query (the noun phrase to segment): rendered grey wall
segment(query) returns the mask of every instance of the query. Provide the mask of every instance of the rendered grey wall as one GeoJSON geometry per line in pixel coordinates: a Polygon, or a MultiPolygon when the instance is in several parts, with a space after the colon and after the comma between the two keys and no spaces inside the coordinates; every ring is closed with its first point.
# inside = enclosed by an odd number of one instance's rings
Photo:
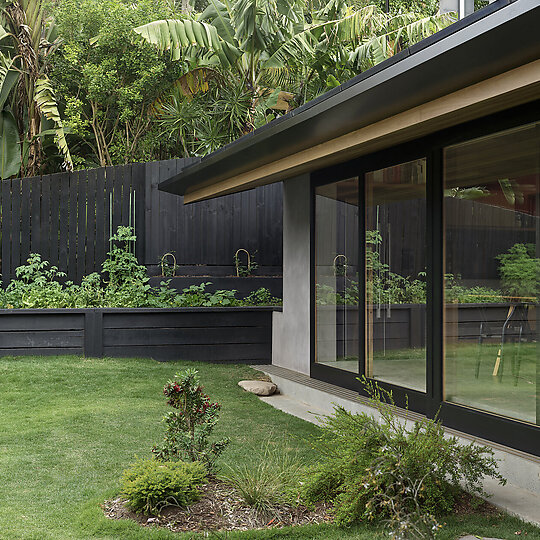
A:
{"type": "Polygon", "coordinates": [[[272,364],[309,375],[310,367],[310,179],[308,174],[284,181],[283,190],[283,313],[273,312],[273,331],[272,364]]]}

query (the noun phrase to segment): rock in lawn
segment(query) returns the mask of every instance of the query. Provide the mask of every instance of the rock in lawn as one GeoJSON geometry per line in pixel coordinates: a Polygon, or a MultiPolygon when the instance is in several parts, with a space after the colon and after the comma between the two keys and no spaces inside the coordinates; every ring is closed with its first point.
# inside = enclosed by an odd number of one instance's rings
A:
{"type": "Polygon", "coordinates": [[[260,396],[268,396],[273,394],[276,392],[277,388],[276,384],[266,381],[250,380],[239,381],[238,385],[246,391],[253,393],[260,396]]]}

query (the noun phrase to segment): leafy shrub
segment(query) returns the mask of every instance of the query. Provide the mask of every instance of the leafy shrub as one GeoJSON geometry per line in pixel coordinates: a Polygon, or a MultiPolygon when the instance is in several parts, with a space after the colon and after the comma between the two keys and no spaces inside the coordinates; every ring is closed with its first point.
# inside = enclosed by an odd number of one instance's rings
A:
{"type": "Polygon", "coordinates": [[[103,264],[103,272],[108,275],[109,285],[112,288],[120,287],[134,283],[134,282],[143,284],[149,281],[145,266],[139,264],[135,255],[131,251],[131,246],[135,243],[136,239],[133,228],[129,226],[119,226],[116,233],[110,239],[113,244],[107,258],[103,264]]]}
{"type": "Polygon", "coordinates": [[[507,253],[502,254],[497,257],[500,262],[499,270],[503,287],[506,294],[516,297],[527,297],[536,301],[540,293],[540,258],[535,258],[535,244],[518,244],[511,247],[507,253]]]}
{"type": "Polygon", "coordinates": [[[445,301],[449,303],[493,303],[502,301],[501,291],[487,287],[480,286],[468,287],[464,286],[460,283],[461,275],[445,274],[445,301]]]}
{"type": "Polygon", "coordinates": [[[224,476],[224,480],[233,486],[245,503],[253,508],[263,516],[269,516],[278,505],[285,503],[295,503],[298,499],[301,482],[304,476],[304,470],[297,457],[271,447],[270,443],[266,443],[260,456],[255,464],[230,467],[224,476]]]}
{"type": "Polygon", "coordinates": [[[240,301],[235,298],[236,290],[219,290],[212,293],[205,290],[208,285],[212,285],[210,281],[199,285],[193,285],[182,290],[182,294],[177,296],[174,301],[174,304],[179,307],[217,307],[215,306],[230,307],[240,305],[240,301]]]}
{"type": "Polygon", "coordinates": [[[282,300],[278,298],[272,296],[271,292],[266,288],[261,287],[255,291],[251,292],[248,296],[244,298],[242,304],[248,306],[255,306],[264,305],[268,306],[273,305],[280,305],[282,302],[282,300]]]}
{"type": "Polygon", "coordinates": [[[145,512],[151,514],[158,514],[164,506],[173,505],[181,507],[187,507],[200,499],[201,494],[199,488],[206,480],[206,471],[204,465],[196,462],[161,462],[154,459],[136,460],[123,474],[121,492],[128,500],[128,506],[138,512],[145,512]]]}
{"type": "Polygon", "coordinates": [[[432,516],[450,512],[462,482],[471,494],[485,495],[481,486],[484,475],[497,479],[502,485],[506,482],[498,472],[492,450],[473,444],[461,445],[455,437],[445,437],[443,428],[439,422],[429,419],[416,420],[411,427],[395,415],[392,394],[381,389],[375,384],[364,380],[371,402],[381,417],[377,420],[365,413],[353,414],[340,407],[336,407],[334,415],[325,418],[322,436],[314,441],[323,458],[306,485],[303,495],[311,502],[326,500],[334,503],[336,521],[342,525],[363,520],[386,520],[394,531],[412,535],[416,538],[431,538],[437,529],[436,519],[432,516]]]}
{"type": "Polygon", "coordinates": [[[243,300],[237,299],[235,290],[221,290],[210,292],[205,290],[210,283],[194,285],[183,290],[181,294],[168,287],[169,281],[162,281],[159,287],[155,288],[150,286],[145,266],[139,264],[132,250],[136,238],[131,227],[119,227],[111,240],[115,243],[102,266],[103,280],[97,272],[82,278],[81,284],[77,285],[70,281],[62,283],[62,278],[66,275],[53,266],[49,268],[49,262],[43,260],[39,254],[30,254],[26,264],[16,268],[16,280],[11,281],[6,290],[0,292],[0,307],[11,308],[78,308],[101,307],[153,307],[157,308],[178,307],[229,307],[245,305],[279,304],[280,300],[272,297],[266,289],[259,289],[243,300]]]}
{"type": "Polygon", "coordinates": [[[210,443],[209,439],[218,421],[220,404],[210,402],[209,397],[203,393],[198,376],[197,370],[189,369],[178,374],[165,385],[163,392],[168,399],[167,404],[176,409],[164,416],[163,420],[166,426],[165,436],[161,444],[155,446],[152,450],[157,458],[164,461],[177,460],[199,461],[205,464],[209,472],[214,469],[216,460],[230,443],[228,438],[210,443]]]}

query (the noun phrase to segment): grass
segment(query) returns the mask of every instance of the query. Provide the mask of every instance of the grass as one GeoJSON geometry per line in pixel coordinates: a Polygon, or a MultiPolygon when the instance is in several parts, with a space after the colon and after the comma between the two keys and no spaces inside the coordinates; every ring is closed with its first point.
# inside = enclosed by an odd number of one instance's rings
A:
{"type": "MultiPolygon", "coordinates": [[[[227,435],[233,439],[223,459],[234,465],[254,464],[260,448],[270,440],[276,451],[297,455],[307,463],[316,458],[306,440],[318,430],[315,426],[274,409],[238,388],[237,381],[255,375],[249,367],[185,363],[160,363],[146,359],[84,359],[72,357],[49,357],[45,358],[1,358],[0,366],[0,538],[5,539],[166,539],[191,537],[162,530],[142,528],[128,521],[110,521],[103,516],[98,504],[117,493],[121,473],[136,456],[147,457],[152,446],[162,435],[160,420],[166,409],[162,388],[167,379],[185,367],[197,367],[208,394],[223,404],[218,436],[227,435]]],[[[329,525],[270,531],[215,534],[210,538],[251,539],[288,538],[322,540],[388,538],[387,534],[376,528],[365,526],[342,530],[329,525]]],[[[540,539],[539,530],[508,517],[465,517],[448,519],[440,539],[453,539],[464,533],[514,539],[516,530],[526,532],[529,539],[540,539]]]]}

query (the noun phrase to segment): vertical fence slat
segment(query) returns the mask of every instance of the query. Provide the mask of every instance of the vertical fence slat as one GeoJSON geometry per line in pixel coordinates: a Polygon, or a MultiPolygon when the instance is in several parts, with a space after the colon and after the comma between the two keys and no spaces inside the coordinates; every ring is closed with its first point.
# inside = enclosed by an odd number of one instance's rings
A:
{"type": "Polygon", "coordinates": [[[11,267],[11,242],[10,238],[11,234],[11,180],[3,180],[2,183],[2,262],[2,276],[4,286],[7,285],[12,278],[11,267]]]}
{"type": "Polygon", "coordinates": [[[96,255],[96,249],[95,251],[97,237],[96,234],[96,198],[97,176],[96,169],[91,169],[87,171],[86,185],[87,201],[86,210],[87,216],[86,225],[86,244],[85,275],[87,275],[95,271],[97,266],[96,255]]]}
{"type": "Polygon", "coordinates": [[[128,226],[132,218],[130,215],[130,190],[131,186],[132,166],[130,165],[125,165],[119,168],[122,170],[121,191],[121,216],[122,214],[121,220],[123,226],[128,226]]]}
{"type": "Polygon", "coordinates": [[[84,274],[85,270],[86,244],[87,240],[87,229],[86,225],[87,221],[87,171],[82,171],[78,171],[78,189],[77,212],[77,255],[76,278],[76,283],[80,282],[84,274]]]}
{"type": "Polygon", "coordinates": [[[144,259],[146,250],[145,219],[145,164],[134,164],[132,168],[132,190],[135,200],[135,231],[137,238],[135,249],[136,249],[136,255],[140,263],[144,263],[144,259]]]}
{"type": "Polygon", "coordinates": [[[160,231],[160,224],[159,215],[160,211],[159,204],[159,195],[157,190],[157,186],[159,179],[159,162],[153,162],[146,165],[147,179],[147,186],[146,217],[147,237],[149,240],[146,244],[147,251],[146,264],[156,264],[157,262],[159,245],[157,245],[160,231]]]}
{"type": "Polygon", "coordinates": [[[70,202],[71,196],[70,187],[71,173],[64,173],[59,176],[60,193],[59,196],[59,209],[58,260],[58,265],[61,270],[67,274],[69,280],[69,266],[68,255],[69,251],[70,209],[70,202]]]}
{"type": "Polygon", "coordinates": [[[111,229],[111,224],[113,219],[111,202],[114,197],[114,180],[115,176],[113,167],[105,167],[105,219],[104,223],[105,231],[105,249],[107,253],[109,251],[110,243],[109,239],[112,234],[114,234],[114,223],[111,229]]]}
{"type": "MultiPolygon", "coordinates": [[[[169,227],[164,227],[159,239],[158,258],[157,263],[164,253],[176,251],[175,246],[177,242],[177,232],[173,224],[176,225],[176,221],[174,218],[174,208],[176,204],[174,195],[164,192],[158,191],[160,210],[160,224],[167,223],[169,227]]],[[[161,164],[159,171],[159,182],[162,182],[176,173],[176,160],[167,160],[161,164]]]]}
{"type": "Polygon", "coordinates": [[[50,261],[50,204],[50,175],[41,177],[41,201],[40,224],[41,231],[40,252],[44,260],[50,261]]]}
{"type": "Polygon", "coordinates": [[[50,244],[49,259],[52,265],[60,267],[59,254],[59,239],[60,225],[59,204],[59,200],[62,195],[61,186],[61,178],[64,173],[56,173],[49,176],[50,192],[50,233],[49,238],[50,244]]]}
{"type": "Polygon", "coordinates": [[[113,177],[113,235],[116,231],[118,226],[123,225],[122,220],[122,191],[123,171],[123,167],[118,166],[113,168],[112,167],[113,177]]]}
{"type": "Polygon", "coordinates": [[[12,180],[12,193],[11,216],[11,237],[12,241],[11,254],[11,265],[13,276],[15,273],[15,269],[21,265],[20,247],[21,245],[21,225],[20,221],[21,207],[21,184],[24,180],[17,178],[12,180]]]}
{"type": "Polygon", "coordinates": [[[107,229],[105,210],[108,205],[107,197],[105,191],[105,168],[100,168],[96,170],[96,187],[95,191],[96,195],[95,233],[95,254],[94,271],[100,271],[104,260],[108,245],[105,232],[107,229]]]}
{"type": "Polygon", "coordinates": [[[76,281],[77,255],[77,208],[78,186],[79,177],[77,171],[70,173],[69,182],[69,215],[68,246],[68,263],[67,267],[68,279],[76,281]]]}
{"type": "Polygon", "coordinates": [[[31,252],[35,253],[39,253],[41,249],[40,218],[41,188],[41,177],[31,177],[24,180],[30,183],[31,197],[31,252]]]}

